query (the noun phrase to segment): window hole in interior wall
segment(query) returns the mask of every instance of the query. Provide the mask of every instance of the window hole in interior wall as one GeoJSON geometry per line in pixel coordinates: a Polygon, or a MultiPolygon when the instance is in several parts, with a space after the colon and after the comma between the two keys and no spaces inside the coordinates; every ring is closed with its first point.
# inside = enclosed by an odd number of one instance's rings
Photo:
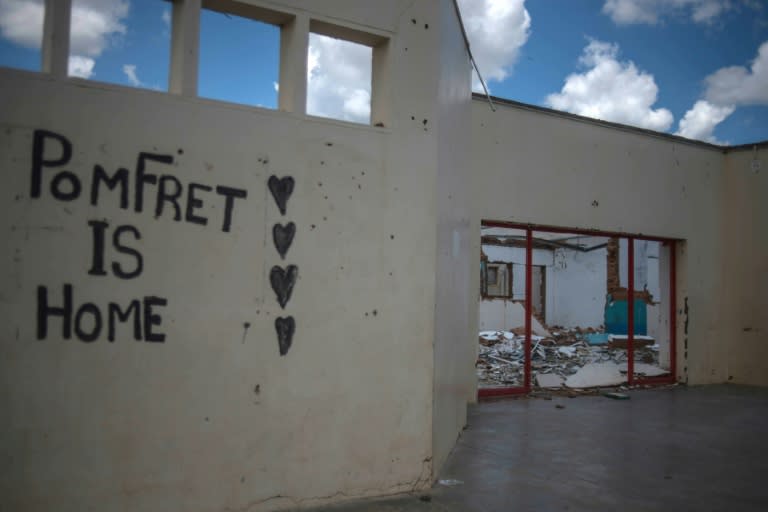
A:
{"type": "Polygon", "coordinates": [[[272,109],[276,109],[278,104],[279,76],[280,26],[228,13],[202,9],[200,23],[199,96],[207,98],[272,109]]]}
{"type": "Polygon", "coordinates": [[[35,2],[4,2],[0,6],[0,66],[33,71],[41,71],[42,65],[42,55],[41,48],[42,44],[45,7],[43,0],[39,0],[35,2]]]}
{"type": "Polygon", "coordinates": [[[308,49],[307,80],[307,114],[365,124],[371,124],[371,84],[373,49],[365,45],[310,32],[308,49]]]}
{"type": "Polygon", "coordinates": [[[171,3],[152,0],[134,0],[130,2],[123,0],[98,1],[90,0],[72,0],[70,28],[70,52],[68,64],[68,76],[127,86],[162,91],[167,91],[169,74],[171,31],[171,3]]]}

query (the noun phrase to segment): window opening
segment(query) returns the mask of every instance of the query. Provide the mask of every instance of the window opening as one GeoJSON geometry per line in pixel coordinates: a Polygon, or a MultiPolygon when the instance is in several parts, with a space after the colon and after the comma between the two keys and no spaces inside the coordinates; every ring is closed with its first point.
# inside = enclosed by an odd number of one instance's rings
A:
{"type": "Polygon", "coordinates": [[[8,1],[0,2],[0,66],[33,71],[41,71],[42,65],[42,45],[45,4],[44,0],[31,0],[27,1],[8,1]]]}
{"type": "Polygon", "coordinates": [[[68,66],[68,76],[132,87],[167,91],[170,57],[171,3],[152,0],[73,0],[70,24],[70,52],[68,66]]]}
{"type": "Polygon", "coordinates": [[[315,33],[310,33],[308,50],[307,83],[307,114],[365,124],[370,124],[371,116],[371,86],[373,50],[370,46],[315,33]]]}
{"type": "Polygon", "coordinates": [[[280,27],[276,25],[251,18],[202,8],[200,23],[200,48],[198,88],[201,97],[272,109],[276,109],[278,104],[279,76],[280,27]]]}

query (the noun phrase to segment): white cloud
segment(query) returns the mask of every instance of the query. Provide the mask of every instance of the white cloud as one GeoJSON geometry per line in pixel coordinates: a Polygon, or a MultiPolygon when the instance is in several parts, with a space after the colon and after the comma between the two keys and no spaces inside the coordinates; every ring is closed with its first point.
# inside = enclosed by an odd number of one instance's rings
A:
{"type": "Polygon", "coordinates": [[[759,47],[757,56],[752,62],[750,68],[743,66],[735,66],[725,67],[706,77],[705,82],[707,86],[703,100],[699,100],[684,116],[679,123],[677,134],[688,138],[702,140],[714,143],[722,143],[714,137],[714,128],[732,114],[738,105],[768,105],[768,40],[759,47]]]}
{"type": "Polygon", "coordinates": [[[170,29],[172,19],[170,9],[167,8],[163,11],[162,16],[162,20],[168,29],[169,27],[170,29]]]}
{"type": "Polygon", "coordinates": [[[0,35],[18,45],[28,48],[36,49],[40,48],[42,40],[44,9],[44,0],[29,0],[25,1],[11,0],[0,0],[0,35]]]}
{"type": "Polygon", "coordinates": [[[768,40],[759,47],[758,54],[751,64],[750,70],[743,66],[732,66],[723,68],[708,76],[705,80],[707,87],[704,97],[710,102],[721,105],[756,105],[768,105],[768,40]]]}
{"type": "Polygon", "coordinates": [[[93,73],[93,69],[95,65],[94,59],[87,57],[73,55],[69,57],[68,64],[68,75],[70,76],[89,79],[93,73]]]}
{"type": "Polygon", "coordinates": [[[609,15],[614,22],[621,25],[634,24],[657,24],[661,18],[669,16],[681,16],[688,17],[696,23],[711,23],[721,14],[731,8],[731,0],[605,0],[602,10],[605,14],[609,15]]]}
{"type": "Polygon", "coordinates": [[[138,79],[136,71],[137,67],[138,66],[130,64],[125,64],[122,68],[123,72],[126,76],[130,84],[135,87],[140,87],[144,85],[142,81],[138,79]]]}
{"type": "Polygon", "coordinates": [[[687,138],[701,140],[717,144],[721,142],[714,137],[713,132],[716,126],[727,118],[735,110],[735,106],[718,106],[703,100],[699,100],[695,104],[684,116],[680,121],[678,130],[676,134],[687,138]]]}
{"type": "Polygon", "coordinates": [[[273,81],[273,87],[275,91],[275,92],[279,92],[279,83],[275,81],[273,81]]]}
{"type": "MultiPolygon", "coordinates": [[[[129,4],[128,0],[73,0],[70,45],[70,66],[72,76],[88,77],[92,74],[95,60],[109,45],[114,37],[126,33],[126,28],[122,21],[128,14],[129,4]]],[[[18,45],[36,49],[40,48],[42,40],[44,9],[44,0],[0,0],[0,35],[18,45]]]]}
{"type": "Polygon", "coordinates": [[[128,1],[122,0],[74,0],[72,11],[72,27],[70,43],[70,53],[75,54],[81,54],[94,57],[98,57],[109,44],[111,38],[118,34],[126,34],[126,28],[121,20],[127,16],[129,7],[128,1]]]}
{"type": "Polygon", "coordinates": [[[368,123],[370,118],[370,104],[372,48],[316,34],[310,34],[308,56],[308,85],[307,110],[309,114],[357,122],[368,123]]]}
{"type": "Polygon", "coordinates": [[[673,117],[670,111],[664,108],[652,109],[653,104],[657,101],[658,88],[652,75],[639,70],[632,61],[618,61],[618,45],[592,40],[585,48],[579,62],[588,69],[582,73],[571,74],[566,79],[561,92],[549,95],[546,100],[546,104],[555,109],[604,120],[622,123],[659,131],[665,131],[672,125],[673,117]]]}
{"type": "MultiPolygon", "coordinates": [[[[460,9],[472,52],[483,78],[487,81],[503,81],[509,74],[518,57],[520,48],[525,44],[530,34],[531,18],[524,4],[525,0],[459,0],[460,9]]],[[[473,90],[478,91],[482,90],[478,77],[473,73],[473,90]]]]}

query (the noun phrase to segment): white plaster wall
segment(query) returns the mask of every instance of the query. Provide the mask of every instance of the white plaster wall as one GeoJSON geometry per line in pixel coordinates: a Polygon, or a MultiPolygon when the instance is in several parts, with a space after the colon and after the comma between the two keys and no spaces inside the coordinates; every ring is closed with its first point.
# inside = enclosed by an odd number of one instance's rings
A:
{"type": "Polygon", "coordinates": [[[607,267],[606,262],[606,249],[598,249],[588,252],[582,252],[557,248],[554,252],[554,264],[547,278],[552,281],[552,310],[547,315],[547,324],[568,327],[588,327],[599,328],[604,322],[604,312],[606,292],[607,267]]]}
{"type": "Polygon", "coordinates": [[[723,203],[720,191],[723,155],[715,149],[651,135],[506,104],[497,104],[497,112],[492,112],[485,101],[478,98],[473,103],[472,155],[474,168],[484,170],[474,174],[474,222],[478,225],[482,219],[649,234],[686,239],[678,254],[678,291],[681,303],[688,301],[687,355],[683,342],[684,308],[679,309],[679,377],[691,383],[724,382],[727,378],[727,358],[721,347],[723,335],[720,292],[723,252],[720,242],[723,203]]]}
{"type": "MultiPolygon", "coordinates": [[[[512,263],[525,266],[526,262],[526,252],[525,248],[517,247],[505,247],[486,244],[482,246],[482,248],[487,257],[489,262],[499,262],[512,263]]],[[[551,266],[553,263],[553,251],[545,249],[533,249],[532,254],[532,261],[533,265],[538,265],[551,266]]]]}
{"type": "MultiPolygon", "coordinates": [[[[605,288],[606,284],[606,249],[599,249],[585,253],[562,249],[553,250],[533,249],[533,264],[544,266],[546,274],[545,293],[546,293],[545,318],[547,324],[568,327],[592,327],[597,328],[604,323],[605,288]]],[[[488,257],[490,262],[499,261],[513,263],[513,300],[525,300],[525,249],[517,247],[505,247],[482,245],[483,251],[488,257]]],[[[504,307],[490,307],[483,304],[504,299],[483,299],[480,304],[481,328],[483,323],[489,326],[510,325],[505,319],[507,314],[504,307]]]]}
{"type": "MultiPolygon", "coordinates": [[[[511,330],[517,328],[521,328],[525,326],[525,309],[524,304],[518,301],[514,301],[502,299],[482,299],[479,303],[479,330],[484,331],[511,330]]],[[[549,336],[548,331],[533,316],[532,321],[532,333],[541,336],[549,336]]]]}
{"type": "MultiPolygon", "coordinates": [[[[463,402],[471,387],[468,286],[462,264],[469,266],[466,212],[444,219],[437,242],[438,126],[449,123],[441,148],[468,140],[459,99],[468,97],[469,73],[454,34],[438,36],[440,24],[450,31],[446,3],[425,0],[416,2],[314,2],[313,7],[335,21],[393,30],[392,128],[382,129],[71,79],[58,81],[44,75],[0,70],[0,225],[4,233],[0,282],[0,407],[6,420],[0,428],[0,494],[8,510],[178,510],[193,511],[294,508],[354,497],[402,492],[429,485],[435,466],[432,453],[447,454],[464,420],[463,402]],[[86,183],[95,163],[111,172],[123,166],[134,176],[138,152],[172,154],[174,165],[151,164],[150,172],[176,175],[180,181],[247,189],[249,197],[236,203],[231,233],[218,229],[223,203],[209,192],[199,213],[211,217],[207,227],[118,208],[114,194],[104,194],[96,207],[83,197],[67,203],[52,199],[48,188],[55,171],[45,170],[42,197],[29,197],[33,130],[48,129],[68,137],[74,148],[68,168],[86,183]],[[112,344],[103,336],[91,343],[62,339],[60,321],[53,320],[46,340],[35,339],[36,286],[48,286],[52,302],[60,302],[63,283],[73,284],[75,304],[91,301],[100,306],[152,294],[168,299],[157,330],[166,334],[165,343],[134,342],[123,327],[112,344]],[[88,220],[135,225],[142,238],[126,240],[144,256],[144,273],[134,279],[87,275],[93,252],[88,220]],[[285,311],[278,306],[268,281],[271,266],[297,264],[300,276],[285,311]],[[284,217],[280,214],[266,187],[271,174],[297,180],[284,217]],[[272,245],[271,226],[292,220],[298,228],[285,262],[272,245]],[[276,316],[294,316],[297,328],[289,353],[280,357],[274,327],[276,316]],[[446,295],[436,309],[435,260],[442,272],[453,263],[446,295]],[[434,320],[447,322],[435,342],[434,320]],[[434,60],[441,43],[448,42],[440,61],[434,60]]],[[[461,157],[441,160],[441,192],[461,191],[461,157]]],[[[131,257],[108,249],[107,260],[131,266],[131,257]]],[[[153,205],[155,186],[148,185],[147,208],[153,205]]]]}

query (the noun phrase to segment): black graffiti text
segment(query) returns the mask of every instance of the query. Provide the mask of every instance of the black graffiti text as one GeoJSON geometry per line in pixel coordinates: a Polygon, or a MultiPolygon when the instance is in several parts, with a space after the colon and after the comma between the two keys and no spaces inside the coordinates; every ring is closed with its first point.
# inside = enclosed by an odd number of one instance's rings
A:
{"type": "Polygon", "coordinates": [[[51,323],[56,319],[61,328],[60,334],[63,339],[68,340],[73,337],[84,342],[94,342],[106,331],[108,341],[113,342],[116,338],[119,324],[126,323],[132,339],[137,341],[156,342],[165,342],[165,334],[158,331],[162,325],[162,318],[157,309],[168,305],[166,298],[150,296],[132,300],[125,306],[110,301],[104,309],[91,302],[86,302],[77,306],[75,302],[73,284],[63,284],[60,293],[50,293],[47,286],[37,286],[37,340],[45,340],[52,332],[51,323]]]}
{"type": "Polygon", "coordinates": [[[207,225],[210,219],[203,212],[206,201],[216,200],[223,205],[217,221],[224,232],[230,232],[235,210],[236,199],[247,199],[247,190],[220,185],[214,186],[191,182],[185,185],[175,175],[150,172],[149,167],[168,166],[174,163],[174,155],[143,152],[139,152],[133,174],[126,168],[119,168],[111,174],[99,163],[93,166],[88,189],[84,189],[83,177],[65,168],[70,162],[73,152],[72,143],[62,135],[48,130],[35,130],[33,138],[30,197],[36,199],[42,196],[46,180],[50,196],[59,201],[72,202],[88,194],[91,206],[98,206],[106,193],[115,197],[120,208],[126,210],[132,209],[139,214],[146,209],[154,213],[155,219],[169,214],[176,222],[182,221],[199,225],[207,225]],[[149,197],[144,195],[151,190],[149,197]]]}

